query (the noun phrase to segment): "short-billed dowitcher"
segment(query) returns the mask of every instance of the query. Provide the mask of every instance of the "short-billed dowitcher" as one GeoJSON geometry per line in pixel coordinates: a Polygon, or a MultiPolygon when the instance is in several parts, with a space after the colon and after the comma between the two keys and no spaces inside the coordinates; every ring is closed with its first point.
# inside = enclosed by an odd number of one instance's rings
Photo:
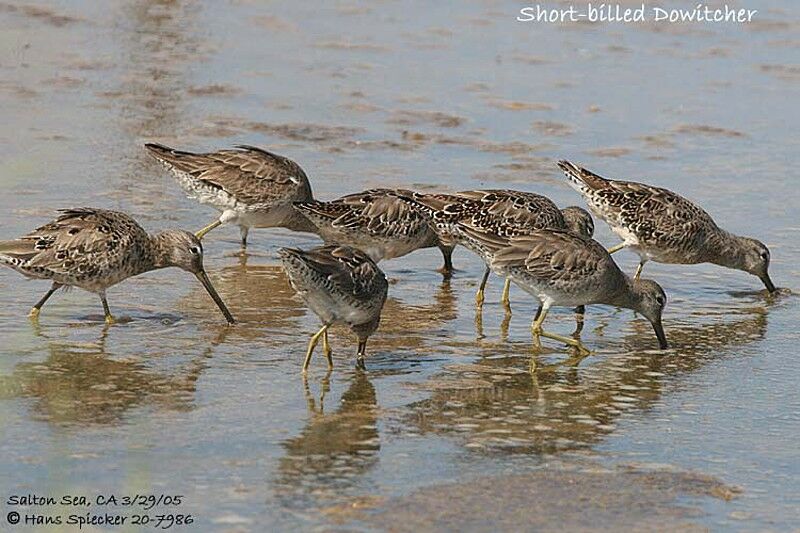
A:
{"type": "Polygon", "coordinates": [[[645,263],[650,260],[662,263],[683,264],[711,263],[747,272],[758,277],[770,292],[777,290],[769,276],[770,252],[764,244],[757,240],[732,234],[718,227],[710,215],[699,206],[669,190],[640,183],[606,179],[568,161],[560,161],[558,165],[570,180],[570,184],[581,193],[594,214],[606,221],[623,242],[608,250],[613,253],[627,246],[639,255],[640,262],[634,277],[638,278],[645,263]]]}
{"type": "MultiPolygon", "coordinates": [[[[523,235],[535,230],[546,228],[566,229],[590,239],[593,234],[594,226],[591,216],[583,208],[572,206],[561,210],[547,197],[534,193],[511,190],[475,190],[459,192],[455,194],[416,194],[409,199],[428,219],[442,242],[449,245],[460,244],[482,257],[487,264],[483,277],[476,295],[476,304],[480,307],[484,301],[484,292],[490,271],[483,247],[462,233],[459,227],[459,222],[465,222],[501,237],[509,237],[523,235]]],[[[510,280],[506,279],[501,302],[509,309],[509,298],[510,280]]]]}
{"type": "Polygon", "coordinates": [[[347,324],[358,337],[357,368],[365,369],[364,361],[367,339],[377,329],[388,289],[388,283],[384,274],[376,264],[367,254],[352,247],[335,245],[326,245],[305,251],[293,248],[281,248],[279,253],[291,283],[293,287],[322,322],[322,327],[310,340],[303,367],[303,372],[307,371],[313,351],[321,338],[329,366],[333,366],[331,349],[328,340],[328,327],[337,324],[347,324]]]}
{"type": "Polygon", "coordinates": [[[198,238],[184,230],[169,230],[150,235],[131,217],[121,212],[84,207],[61,210],[58,218],[17,239],[0,242],[0,262],[30,278],[53,280],[52,287],[30,312],[32,319],[38,317],[41,308],[57,289],[67,286],[74,286],[99,295],[103,305],[106,321],[110,323],[114,320],[106,300],[106,289],[130,277],[161,268],[178,267],[194,274],[206,289],[229,323],[234,323],[234,319],[211,283],[203,267],[203,248],[198,238]]]}
{"type": "Polygon", "coordinates": [[[317,232],[326,243],[346,245],[362,250],[375,261],[400,257],[418,249],[436,246],[441,250],[445,262],[440,272],[447,277],[452,274],[452,246],[443,245],[425,217],[398,196],[413,196],[413,191],[398,189],[372,189],[363,192],[347,195],[331,202],[314,201],[298,202],[294,204],[317,228],[317,232]]]}
{"type": "Polygon", "coordinates": [[[207,153],[194,153],[173,149],[160,144],[150,143],[144,145],[150,154],[165,165],[175,176],[186,193],[192,198],[216,208],[222,215],[216,220],[196,233],[199,239],[221,224],[232,223],[240,227],[242,248],[246,248],[249,228],[281,227],[296,231],[315,232],[315,227],[293,208],[293,202],[312,200],[312,192],[306,174],[298,164],[287,158],[252,146],[240,145],[230,149],[207,153]]]}
{"type": "Polygon", "coordinates": [[[491,268],[499,274],[509,278],[540,301],[543,307],[531,326],[534,335],[552,338],[574,346],[584,354],[589,352],[579,340],[546,332],[541,327],[551,306],[578,306],[594,304],[604,304],[633,309],[647,318],[651,322],[662,350],[668,347],[662,324],[662,313],[666,303],[666,294],[656,282],[644,279],[634,280],[621,271],[603,246],[591,239],[582,238],[568,231],[547,229],[516,237],[504,238],[468,223],[460,223],[463,232],[485,248],[491,259],[491,268]]]}

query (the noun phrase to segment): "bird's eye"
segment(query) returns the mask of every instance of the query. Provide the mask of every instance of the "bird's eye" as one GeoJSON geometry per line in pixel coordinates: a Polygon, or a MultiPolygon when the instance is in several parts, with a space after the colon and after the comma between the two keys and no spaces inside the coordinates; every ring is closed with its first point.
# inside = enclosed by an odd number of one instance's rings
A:
{"type": "Polygon", "coordinates": [[[664,305],[665,301],[663,297],[660,295],[658,296],[656,296],[656,300],[659,305],[664,305]]]}
{"type": "Polygon", "coordinates": [[[760,255],[761,259],[766,260],[767,260],[769,256],[767,252],[761,252],[760,255]]]}
{"type": "Polygon", "coordinates": [[[200,250],[197,246],[193,246],[190,248],[190,252],[194,255],[200,255],[200,250]]]}

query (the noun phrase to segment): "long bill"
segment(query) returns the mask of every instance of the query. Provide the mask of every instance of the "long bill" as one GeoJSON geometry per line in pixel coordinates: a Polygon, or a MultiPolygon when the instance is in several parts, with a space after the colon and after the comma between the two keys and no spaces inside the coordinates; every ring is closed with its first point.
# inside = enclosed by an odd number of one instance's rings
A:
{"type": "Polygon", "coordinates": [[[229,324],[234,324],[235,320],[223,301],[213,286],[205,271],[202,270],[195,274],[197,278],[217,305],[229,324]]]}
{"type": "Polygon", "coordinates": [[[765,273],[759,277],[766,287],[770,294],[777,290],[776,286],[773,283],[767,272],[763,272],[765,273]]]}
{"type": "Polygon", "coordinates": [[[664,330],[662,324],[660,317],[658,320],[652,323],[656,336],[659,342],[660,349],[667,349],[668,345],[664,330]]]}

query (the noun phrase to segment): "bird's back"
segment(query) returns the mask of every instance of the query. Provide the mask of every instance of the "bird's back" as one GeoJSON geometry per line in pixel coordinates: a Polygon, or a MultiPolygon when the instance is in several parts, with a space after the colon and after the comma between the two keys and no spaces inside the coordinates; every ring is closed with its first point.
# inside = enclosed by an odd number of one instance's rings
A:
{"type": "Polygon", "coordinates": [[[505,239],[466,227],[465,232],[485,246],[491,257],[491,268],[500,274],[509,276],[530,292],[540,298],[547,296],[558,305],[578,305],[601,302],[609,293],[616,293],[625,283],[625,276],[602,245],[591,239],[587,239],[565,230],[551,229],[537,230],[527,234],[505,239]]]}
{"type": "Polygon", "coordinates": [[[121,212],[92,208],[64,209],[56,219],[17,239],[0,242],[0,259],[9,266],[30,277],[53,280],[68,285],[73,285],[94,291],[103,289],[140,272],[153,260],[148,254],[149,236],[133,218],[121,212]]]}
{"type": "Polygon", "coordinates": [[[592,212],[606,221],[621,238],[653,259],[665,262],[698,262],[702,257],[707,239],[721,231],[709,214],[693,202],[667,189],[636,182],[605,179],[585,169],[563,160],[559,165],[575,187],[584,197],[592,212]]]}
{"type": "Polygon", "coordinates": [[[513,236],[544,228],[565,228],[564,216],[556,205],[547,197],[534,193],[510,190],[478,190],[461,192],[458,194],[473,199],[479,203],[472,209],[467,218],[475,225],[504,236],[513,236]]]}
{"type": "Polygon", "coordinates": [[[372,189],[366,191],[345,196],[329,202],[313,201],[295,203],[295,207],[318,228],[320,236],[327,242],[349,245],[367,252],[374,260],[379,260],[399,257],[417,249],[436,245],[439,241],[428,223],[426,217],[400,198],[415,194],[411,191],[391,189],[372,189]]]}
{"type": "Polygon", "coordinates": [[[234,148],[205,153],[195,153],[178,150],[157,143],[149,143],[144,146],[150,154],[165,165],[178,179],[185,191],[192,197],[221,209],[236,208],[246,210],[265,210],[277,205],[283,206],[296,201],[312,200],[312,191],[306,174],[298,164],[285,157],[253,146],[239,145],[234,148]]]}
{"type": "Polygon", "coordinates": [[[491,259],[491,253],[481,241],[463,232],[463,227],[468,226],[484,234],[504,238],[527,234],[534,230],[553,227],[565,228],[565,220],[563,214],[551,200],[544,196],[528,192],[508,190],[470,190],[451,195],[436,194],[415,196],[413,200],[427,209],[427,215],[441,240],[447,244],[460,244],[483,258],[488,263],[491,259]]]}
{"type": "Polygon", "coordinates": [[[352,247],[335,245],[326,245],[306,251],[292,248],[284,248],[280,250],[280,256],[293,286],[315,312],[326,322],[343,322],[353,326],[375,321],[376,327],[388,290],[388,283],[384,274],[371,258],[363,252],[352,247]]]}

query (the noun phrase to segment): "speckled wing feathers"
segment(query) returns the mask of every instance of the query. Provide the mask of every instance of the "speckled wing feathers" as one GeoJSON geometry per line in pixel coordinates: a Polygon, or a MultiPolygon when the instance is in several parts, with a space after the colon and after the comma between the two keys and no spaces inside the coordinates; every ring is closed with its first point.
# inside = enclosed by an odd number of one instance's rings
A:
{"type": "Polygon", "coordinates": [[[194,153],[176,150],[159,144],[150,143],[144,146],[152,155],[167,166],[174,173],[183,173],[207,185],[221,189],[239,202],[249,207],[267,206],[277,203],[308,200],[312,198],[310,186],[306,175],[302,168],[292,160],[256,147],[245,145],[238,145],[236,149],[224,150],[208,153],[194,153]]]}
{"type": "Polygon", "coordinates": [[[607,180],[568,161],[560,161],[559,166],[583,196],[592,211],[607,222],[619,234],[631,233],[642,247],[656,248],[664,251],[701,249],[708,233],[719,230],[712,218],[701,208],[692,202],[666,189],[635,182],[607,180]]]}
{"type": "Polygon", "coordinates": [[[614,263],[605,249],[595,241],[582,238],[567,231],[551,229],[539,230],[520,236],[509,238],[503,238],[481,229],[461,224],[464,233],[477,241],[488,250],[492,257],[491,265],[493,269],[507,272],[514,269],[523,269],[533,277],[544,282],[556,282],[596,275],[614,263]]]}
{"type": "Polygon", "coordinates": [[[98,271],[104,270],[125,261],[132,248],[145,245],[148,237],[145,231],[130,217],[122,213],[92,208],[75,208],[62,211],[58,218],[17,239],[0,243],[0,255],[7,258],[5,262],[23,272],[35,276],[43,271],[75,278],[88,278],[98,271]]]}
{"type": "Polygon", "coordinates": [[[329,245],[305,251],[293,250],[304,262],[306,266],[317,274],[327,279],[337,289],[347,293],[357,299],[367,299],[387,290],[388,284],[384,274],[366,254],[350,247],[343,246],[329,245]]]}
{"type": "Polygon", "coordinates": [[[373,189],[349,195],[330,202],[313,201],[294,204],[302,211],[310,214],[312,221],[316,217],[337,228],[365,231],[374,236],[387,237],[412,236],[427,230],[427,220],[415,210],[400,199],[398,195],[412,195],[411,191],[387,189],[373,189]]]}
{"type": "Polygon", "coordinates": [[[564,219],[562,214],[554,203],[544,196],[519,191],[503,190],[475,190],[460,192],[454,195],[443,195],[439,194],[425,195],[418,194],[413,197],[414,201],[427,208],[432,221],[441,230],[454,229],[448,225],[469,221],[473,226],[486,229],[503,236],[513,236],[533,230],[551,227],[564,227],[564,219]]]}

